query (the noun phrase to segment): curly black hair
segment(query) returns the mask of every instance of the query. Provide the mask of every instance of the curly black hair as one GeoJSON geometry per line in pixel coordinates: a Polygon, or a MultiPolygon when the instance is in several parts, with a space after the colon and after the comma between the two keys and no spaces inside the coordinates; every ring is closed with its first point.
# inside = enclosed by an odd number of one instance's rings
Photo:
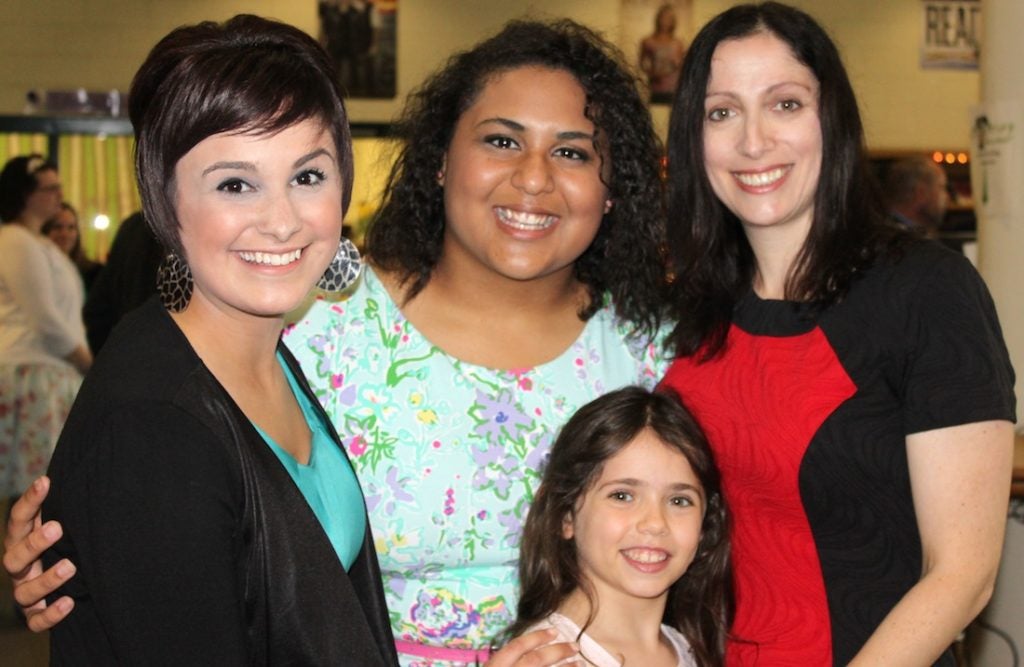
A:
{"type": "Polygon", "coordinates": [[[407,287],[407,301],[424,289],[442,253],[445,222],[443,191],[436,179],[460,115],[471,106],[490,78],[518,67],[537,66],[566,71],[575,77],[586,94],[585,116],[596,126],[595,141],[611,161],[607,185],[615,206],[604,217],[594,241],[575,263],[575,277],[588,287],[589,302],[578,315],[585,321],[602,306],[604,293],[610,293],[619,318],[650,334],[660,324],[664,299],[664,220],[659,164],[663,151],[637,87],[637,79],[619,51],[595,32],[569,19],[553,22],[511,21],[496,35],[449,59],[446,65],[410,95],[394,132],[402,143],[385,188],[382,206],[369,228],[366,243],[368,253],[379,267],[396,273],[407,287]]]}

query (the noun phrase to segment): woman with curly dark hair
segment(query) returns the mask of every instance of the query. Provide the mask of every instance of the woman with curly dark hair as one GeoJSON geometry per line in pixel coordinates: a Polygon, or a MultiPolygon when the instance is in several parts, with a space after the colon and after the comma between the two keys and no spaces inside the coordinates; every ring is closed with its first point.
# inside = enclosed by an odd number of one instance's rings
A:
{"type": "Polygon", "coordinates": [[[499,34],[456,56],[412,95],[397,127],[402,146],[386,190],[384,204],[366,239],[371,265],[357,291],[345,303],[318,302],[286,336],[346,443],[366,492],[381,556],[394,632],[403,664],[475,663],[514,617],[517,598],[516,562],[521,526],[555,432],[580,405],[628,383],[652,385],[665,368],[658,341],[663,276],[659,146],[634,78],[617,51],[592,31],[572,22],[511,22],[499,34]]]}
{"type": "Polygon", "coordinates": [[[991,298],[976,271],[965,258],[888,222],[869,175],[856,99],[837,50],[822,27],[801,10],[769,2],[733,7],[706,24],[690,47],[675,101],[669,139],[671,248],[677,276],[673,305],[679,321],[672,340],[679,355],[664,382],[679,391],[705,429],[721,470],[723,487],[733,518],[732,544],[736,606],[726,663],[732,665],[895,665],[954,664],[948,646],[988,601],[1000,558],[1011,467],[1014,377],[991,298]]]}
{"type": "MultiPolygon", "coordinates": [[[[600,167],[598,176],[605,190],[598,232],[572,264],[572,274],[586,289],[579,315],[584,321],[602,307],[604,294],[610,293],[618,316],[651,334],[659,322],[663,265],[657,249],[662,240],[661,193],[657,175],[660,147],[651,125],[648,111],[634,90],[637,81],[615,52],[594,33],[570,20],[548,25],[530,22],[511,22],[499,35],[451,59],[446,67],[411,95],[395,131],[403,144],[385,191],[383,207],[370,230],[367,243],[378,267],[397,276],[404,290],[403,301],[408,302],[425,289],[444,254],[448,219],[446,209],[455,195],[444,186],[445,164],[463,114],[473,105],[486,85],[503,73],[534,69],[568,72],[584,96],[583,116],[593,128],[587,137],[574,137],[588,146],[591,160],[600,167]]],[[[534,89],[541,98],[553,94],[552,90],[534,89]]]]}

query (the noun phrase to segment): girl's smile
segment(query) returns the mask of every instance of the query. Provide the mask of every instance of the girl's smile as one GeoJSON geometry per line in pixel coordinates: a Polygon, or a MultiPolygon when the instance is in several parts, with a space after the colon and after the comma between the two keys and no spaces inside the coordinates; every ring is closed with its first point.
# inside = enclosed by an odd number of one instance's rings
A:
{"type": "Polygon", "coordinates": [[[580,501],[576,510],[563,524],[563,537],[574,540],[583,577],[593,586],[602,605],[628,605],[632,602],[665,597],[671,585],[683,576],[693,559],[700,540],[705,502],[701,485],[685,456],[676,449],[663,443],[650,428],[645,428],[628,444],[605,462],[599,476],[580,501]]]}

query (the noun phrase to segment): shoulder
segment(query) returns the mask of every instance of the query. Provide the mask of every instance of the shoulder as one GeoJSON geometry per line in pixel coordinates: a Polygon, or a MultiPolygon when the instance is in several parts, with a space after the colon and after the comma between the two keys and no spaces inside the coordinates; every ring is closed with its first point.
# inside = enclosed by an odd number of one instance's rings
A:
{"type": "Polygon", "coordinates": [[[83,403],[86,411],[97,414],[146,401],[155,409],[159,405],[170,414],[177,412],[187,413],[223,438],[235,437],[230,433],[236,424],[247,421],[235,403],[198,356],[187,339],[155,296],[121,320],[102,349],[82,386],[77,403],[83,403]]]}
{"type": "Polygon", "coordinates": [[[352,287],[340,293],[326,293],[315,290],[297,307],[286,315],[285,335],[286,339],[295,333],[328,326],[346,318],[351,313],[357,311],[368,303],[384,303],[388,307],[396,307],[385,288],[380,277],[366,264],[359,278],[352,287]]]}
{"type": "Polygon", "coordinates": [[[924,282],[929,282],[933,279],[947,277],[956,279],[966,277],[972,280],[978,273],[965,256],[931,240],[919,240],[911,243],[899,254],[893,257],[879,259],[866,273],[865,278],[888,281],[898,281],[902,283],[917,286],[924,282]]]}
{"type": "Polygon", "coordinates": [[[19,224],[13,223],[0,224],[0,247],[6,253],[19,253],[22,257],[26,254],[38,261],[46,256],[46,246],[51,245],[57,249],[51,242],[32,233],[19,224]]]}
{"type": "Polygon", "coordinates": [[[138,392],[143,384],[148,391],[168,391],[201,364],[184,335],[175,324],[155,295],[137,309],[127,314],[115,327],[89,375],[110,384],[125,386],[130,395],[138,392]]]}
{"type": "Polygon", "coordinates": [[[12,223],[0,223],[0,245],[11,246],[35,242],[32,234],[20,224],[12,223]]]}
{"type": "Polygon", "coordinates": [[[580,629],[572,620],[565,616],[556,612],[551,614],[546,618],[534,624],[525,630],[522,634],[526,634],[536,631],[546,629],[554,629],[558,634],[557,641],[577,641],[580,634],[580,629]]]}
{"type": "Polygon", "coordinates": [[[679,663],[680,667],[696,667],[697,664],[688,641],[679,631],[672,627],[667,625],[661,625],[662,635],[670,642],[679,657],[679,663]]]}
{"type": "MultiPolygon", "coordinates": [[[[921,240],[912,243],[896,256],[879,259],[853,284],[845,300],[852,309],[864,309],[899,322],[923,309],[939,305],[943,308],[986,304],[991,301],[981,276],[965,256],[930,240],[921,240]]],[[[839,308],[838,312],[845,312],[848,308],[839,308]]]]}
{"type": "MultiPolygon", "coordinates": [[[[72,460],[87,456],[129,456],[132,450],[139,456],[146,452],[157,460],[173,460],[186,469],[223,461],[230,447],[213,445],[227,442],[238,419],[237,408],[199,359],[159,302],[153,299],[123,319],[104,347],[82,385],[68,419],[57,452],[72,460]]],[[[62,457],[55,454],[54,464],[62,457]]]]}
{"type": "Polygon", "coordinates": [[[615,350],[623,350],[635,362],[649,368],[660,378],[671,361],[670,355],[667,351],[667,343],[673,327],[664,321],[659,328],[651,333],[640,330],[632,323],[616,317],[614,305],[610,298],[606,298],[606,304],[595,313],[584,334],[598,341],[598,345],[607,353],[611,353],[615,350]]]}

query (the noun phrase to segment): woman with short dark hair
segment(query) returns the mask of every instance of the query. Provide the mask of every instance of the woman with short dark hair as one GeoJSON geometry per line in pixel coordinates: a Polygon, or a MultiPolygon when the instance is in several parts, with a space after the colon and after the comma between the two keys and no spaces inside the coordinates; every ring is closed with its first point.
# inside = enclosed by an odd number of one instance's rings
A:
{"type": "Polygon", "coordinates": [[[57,664],[322,664],[387,665],[396,662],[373,541],[359,484],[337,436],[280,337],[284,313],[296,306],[316,283],[335,289],[352,280],[359,267],[340,231],[352,184],[351,143],[346,114],[328,57],[311,37],[291,26],[243,14],[221,24],[207,22],[173,30],[154,47],[134,78],[129,103],[136,141],[136,166],[146,219],[169,252],[160,273],[160,293],[125,318],[113,332],[75,403],[49,469],[53,487],[43,507],[43,519],[60,521],[64,536],[42,556],[47,568],[70,560],[78,569],[52,606],[58,615],[75,608],[51,633],[51,661],[57,664]]]}

